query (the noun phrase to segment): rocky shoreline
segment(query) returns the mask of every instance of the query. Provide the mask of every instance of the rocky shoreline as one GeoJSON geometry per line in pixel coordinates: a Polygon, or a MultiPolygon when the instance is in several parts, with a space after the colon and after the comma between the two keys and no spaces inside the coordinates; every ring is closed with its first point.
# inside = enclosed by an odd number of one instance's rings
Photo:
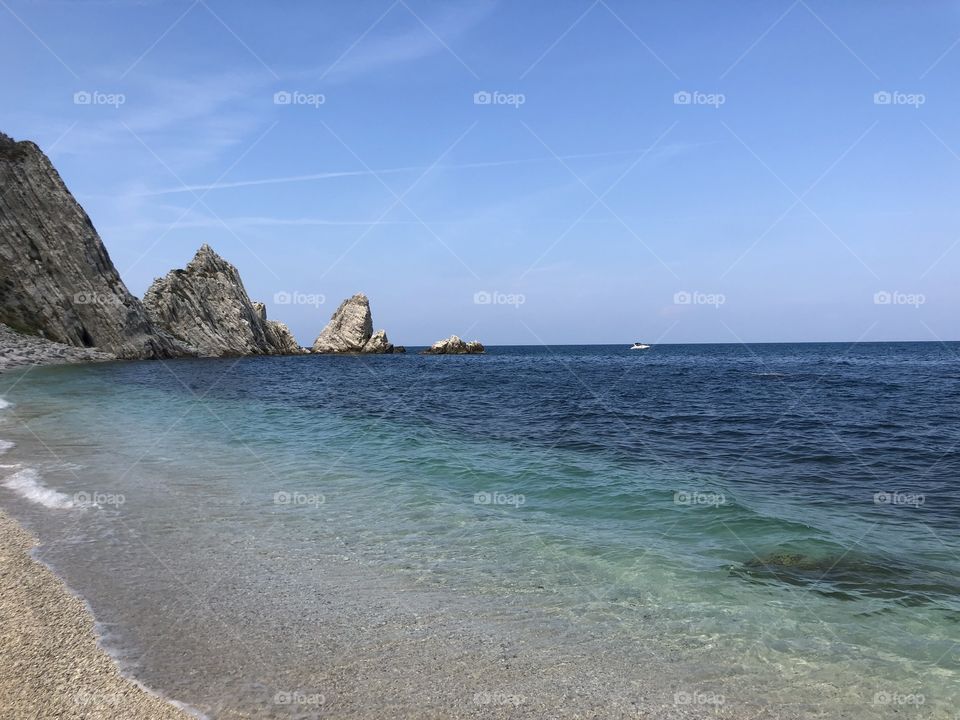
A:
{"type": "Polygon", "coordinates": [[[75,199],[46,155],[32,141],[17,142],[0,132],[0,263],[0,322],[28,334],[76,347],[97,349],[126,359],[180,356],[191,352],[151,322],[141,301],[127,290],[89,216],[75,199]]]}
{"type": "Polygon", "coordinates": [[[100,720],[125,720],[132,717],[150,720],[187,720],[198,715],[190,714],[122,676],[112,659],[97,644],[93,619],[86,606],[47,568],[31,558],[30,553],[37,542],[11,518],[0,510],[0,706],[8,720],[42,720],[57,718],[88,718],[100,720]]]}
{"type": "MultiPolygon", "coordinates": [[[[402,354],[406,349],[390,342],[384,329],[374,331],[369,299],[359,292],[341,303],[310,348],[302,348],[284,323],[267,319],[266,305],[250,299],[237,269],[204,243],[186,267],[174,269],[153,282],[142,300],[128,292],[89,216],[75,199],[45,154],[31,141],[16,141],[0,132],[0,250],[0,323],[23,334],[23,339],[7,335],[0,337],[0,369],[49,362],[79,362],[103,359],[158,359],[178,357],[231,357],[261,355],[336,354],[402,354]]],[[[478,342],[465,343],[454,335],[430,347],[424,354],[481,354],[485,348],[478,342]]]]}
{"type": "Polygon", "coordinates": [[[54,364],[103,362],[117,359],[115,355],[88,348],[80,348],[47,340],[42,338],[19,333],[0,323],[0,373],[23,367],[54,364]]]}

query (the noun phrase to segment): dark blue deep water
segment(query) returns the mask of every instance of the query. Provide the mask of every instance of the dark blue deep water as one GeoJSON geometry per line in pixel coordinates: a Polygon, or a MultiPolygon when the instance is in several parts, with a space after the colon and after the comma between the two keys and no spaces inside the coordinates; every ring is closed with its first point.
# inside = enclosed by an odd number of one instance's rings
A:
{"type": "MultiPolygon", "coordinates": [[[[159,598],[179,592],[161,573],[158,557],[180,569],[184,582],[198,582],[222,564],[222,551],[242,542],[259,556],[308,552],[304,538],[333,543],[373,574],[478,602],[522,597],[526,606],[626,653],[630,642],[682,659],[694,685],[719,664],[738,669],[726,696],[756,693],[805,717],[953,717],[960,691],[960,343],[869,343],[865,344],[664,345],[637,352],[619,346],[493,347],[482,357],[297,357],[126,363],[44,369],[0,377],[1,437],[14,442],[0,500],[51,545],[46,559],[115,626],[109,642],[149,684],[210,711],[216,670],[202,663],[192,677],[162,668],[190,642],[179,636],[147,637],[143,588],[159,598]],[[96,564],[60,547],[95,549],[96,564]],[[101,498],[97,507],[81,507],[87,495],[101,498]]],[[[253,590],[232,597],[236,612],[309,605],[313,590],[301,573],[282,592],[257,563],[241,560],[231,571],[253,590]]],[[[279,665],[276,634],[254,635],[250,641],[279,665]]],[[[276,671],[287,679],[300,660],[291,650],[290,666],[276,671]]]]}

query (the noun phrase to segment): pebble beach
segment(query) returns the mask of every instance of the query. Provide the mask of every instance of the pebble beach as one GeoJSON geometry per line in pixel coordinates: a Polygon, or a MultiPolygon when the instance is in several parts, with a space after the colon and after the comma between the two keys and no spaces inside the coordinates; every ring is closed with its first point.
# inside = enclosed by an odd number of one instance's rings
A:
{"type": "Polygon", "coordinates": [[[0,512],[0,707],[6,720],[58,718],[76,718],[103,720],[138,718],[144,720],[184,720],[195,717],[151,694],[121,675],[113,661],[97,644],[93,619],[85,605],[47,568],[31,558],[30,553],[35,544],[34,539],[5,513],[0,512]]]}

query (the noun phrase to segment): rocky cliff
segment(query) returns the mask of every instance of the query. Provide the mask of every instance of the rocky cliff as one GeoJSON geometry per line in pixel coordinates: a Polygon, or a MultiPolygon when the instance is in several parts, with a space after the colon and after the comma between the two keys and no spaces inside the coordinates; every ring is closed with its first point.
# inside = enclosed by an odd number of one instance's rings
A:
{"type": "Polygon", "coordinates": [[[236,268],[204,244],[185,268],[172,270],[165,277],[155,280],[145,295],[144,303],[150,318],[158,327],[192,348],[200,355],[213,357],[251,355],[296,354],[303,352],[285,325],[267,320],[265,305],[251,302],[236,268]]]}
{"type": "Polygon", "coordinates": [[[96,347],[124,358],[165,357],[187,354],[187,349],[155,328],[139,300],[128,292],[87,214],[73,197],[44,153],[32,142],[16,142],[0,132],[0,321],[20,332],[79,347],[96,347]]]}
{"type": "Polygon", "coordinates": [[[393,353],[395,349],[388,339],[384,330],[373,331],[372,316],[368,299],[364,294],[357,294],[342,302],[327,325],[316,339],[312,348],[313,353],[329,354],[336,353],[357,353],[380,354],[393,353]]]}

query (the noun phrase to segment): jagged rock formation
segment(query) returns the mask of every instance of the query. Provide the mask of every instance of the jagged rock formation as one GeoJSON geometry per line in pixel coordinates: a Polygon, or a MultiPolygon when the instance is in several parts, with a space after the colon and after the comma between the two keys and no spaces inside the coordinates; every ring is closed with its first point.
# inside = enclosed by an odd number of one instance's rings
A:
{"type": "Polygon", "coordinates": [[[278,354],[303,354],[307,352],[304,348],[300,346],[296,339],[285,323],[267,319],[265,305],[260,302],[254,302],[253,306],[265,328],[268,344],[272,348],[276,349],[278,354]]]}
{"type": "Polygon", "coordinates": [[[144,304],[151,319],[158,327],[189,346],[202,356],[214,357],[252,355],[299,354],[303,351],[284,324],[267,320],[265,305],[251,302],[236,268],[204,244],[185,268],[172,270],[165,277],[155,280],[144,297],[144,304]]]}
{"type": "Polygon", "coordinates": [[[429,348],[421,352],[421,354],[431,354],[435,355],[454,354],[480,354],[485,352],[484,346],[478,341],[465,342],[455,334],[446,339],[438,341],[429,348]]]}
{"type": "Polygon", "coordinates": [[[17,142],[0,132],[0,321],[18,331],[74,346],[103,349],[123,358],[164,357],[188,354],[188,350],[155,328],[139,300],[128,292],[87,214],[73,197],[44,153],[33,142],[17,142]]]}
{"type": "Polygon", "coordinates": [[[384,330],[373,331],[373,323],[368,299],[364,294],[359,293],[342,302],[327,325],[316,339],[311,352],[323,354],[352,353],[386,354],[395,352],[394,346],[390,343],[384,330]]]}

